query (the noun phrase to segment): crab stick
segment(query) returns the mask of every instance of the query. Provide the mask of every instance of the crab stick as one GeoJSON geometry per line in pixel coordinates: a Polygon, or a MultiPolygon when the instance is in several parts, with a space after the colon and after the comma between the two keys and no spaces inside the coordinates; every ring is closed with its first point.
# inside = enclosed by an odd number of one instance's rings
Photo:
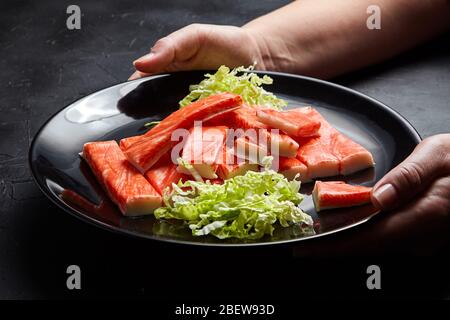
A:
{"type": "Polygon", "coordinates": [[[145,215],[150,214],[157,208],[161,206],[162,200],[160,195],[145,178],[142,174],[137,171],[129,162],[115,141],[102,141],[86,143],[83,148],[83,158],[86,160],[97,179],[104,188],[113,202],[117,204],[120,210],[124,215],[129,216],[145,215]]]}
{"type": "Polygon", "coordinates": [[[224,144],[222,156],[223,161],[219,165],[217,170],[217,174],[220,178],[224,180],[232,178],[239,175],[244,175],[248,171],[257,171],[260,166],[256,163],[251,163],[247,160],[241,159],[236,156],[232,145],[231,149],[224,144]]]}
{"type": "Polygon", "coordinates": [[[310,117],[299,109],[294,109],[286,111],[281,111],[270,109],[257,109],[256,114],[259,121],[269,126],[270,127],[279,129],[293,137],[300,138],[317,136],[321,123],[317,120],[310,117]]]}
{"type": "MultiPolygon", "coordinates": [[[[217,126],[215,127],[193,127],[190,132],[186,142],[183,148],[182,159],[191,165],[202,178],[211,179],[215,179],[218,177],[216,173],[217,168],[222,156],[222,151],[228,128],[224,126],[217,126]]],[[[181,165],[180,164],[179,171],[186,174],[189,174],[189,170],[181,165]]]]}
{"type": "Polygon", "coordinates": [[[372,188],[363,186],[351,185],[341,181],[330,181],[324,182],[316,180],[312,195],[315,207],[317,212],[327,209],[356,206],[366,204],[371,202],[371,196],[370,196],[372,188]]]}
{"type": "Polygon", "coordinates": [[[298,175],[301,182],[306,182],[311,181],[308,174],[306,165],[302,163],[302,162],[295,158],[279,157],[278,160],[278,171],[285,176],[288,180],[292,180],[298,175]]]}
{"type": "Polygon", "coordinates": [[[242,98],[238,95],[227,93],[219,93],[197,101],[174,112],[163,120],[130,146],[124,150],[125,155],[134,166],[141,172],[145,172],[155,164],[161,156],[170,150],[176,143],[176,141],[172,141],[171,136],[174,131],[178,129],[187,129],[191,127],[195,121],[206,121],[212,117],[222,113],[228,112],[237,108],[242,104],[242,98]]]}
{"type": "Polygon", "coordinates": [[[180,181],[184,182],[191,179],[190,176],[178,172],[176,164],[171,161],[170,152],[162,156],[154,166],[145,173],[145,177],[160,194],[163,195],[166,189],[170,190],[173,182],[176,184],[180,181]]]}

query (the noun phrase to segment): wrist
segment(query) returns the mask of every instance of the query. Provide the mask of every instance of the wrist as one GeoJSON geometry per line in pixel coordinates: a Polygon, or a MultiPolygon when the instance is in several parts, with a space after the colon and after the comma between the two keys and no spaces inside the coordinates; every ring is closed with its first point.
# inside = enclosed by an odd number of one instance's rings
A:
{"type": "Polygon", "coordinates": [[[293,70],[294,61],[291,53],[288,47],[280,37],[273,37],[269,34],[264,33],[256,27],[249,25],[244,25],[242,28],[249,36],[254,44],[256,61],[257,62],[256,69],[288,72],[292,72],[293,70]]]}

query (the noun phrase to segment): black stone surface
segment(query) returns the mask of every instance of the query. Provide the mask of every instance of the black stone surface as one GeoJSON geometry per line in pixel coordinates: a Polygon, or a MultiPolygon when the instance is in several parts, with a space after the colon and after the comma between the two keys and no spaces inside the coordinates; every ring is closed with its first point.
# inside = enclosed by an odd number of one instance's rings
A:
{"type": "MultiPolygon", "coordinates": [[[[81,30],[67,30],[66,23],[68,1],[13,1],[0,3],[0,298],[57,298],[95,296],[147,296],[163,298],[186,297],[194,298],[207,293],[216,296],[245,296],[256,295],[262,297],[335,296],[448,296],[449,278],[445,271],[447,266],[441,257],[385,259],[315,260],[291,259],[289,248],[246,251],[211,251],[161,244],[118,236],[85,224],[59,210],[41,194],[32,180],[27,163],[27,152],[32,137],[47,118],[67,104],[97,90],[125,80],[133,71],[131,61],[148,51],[154,40],[192,22],[240,25],[251,19],[280,6],[289,1],[223,1],[76,1],[82,12],[81,30]],[[365,267],[372,263],[379,263],[385,271],[385,285],[380,293],[367,292],[365,267]],[[78,264],[82,271],[82,290],[75,292],[66,289],[66,267],[71,264],[78,264]],[[272,278],[271,284],[258,283],[255,274],[272,278]]],[[[450,36],[446,35],[388,62],[333,80],[372,96],[394,108],[409,120],[423,137],[450,130],[450,36]]]]}

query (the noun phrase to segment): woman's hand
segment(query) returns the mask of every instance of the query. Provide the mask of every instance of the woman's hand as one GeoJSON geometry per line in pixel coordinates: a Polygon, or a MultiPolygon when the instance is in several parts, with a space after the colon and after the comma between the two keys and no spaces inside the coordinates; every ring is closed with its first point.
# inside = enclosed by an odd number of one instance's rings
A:
{"type": "Polygon", "coordinates": [[[332,240],[320,241],[295,248],[297,255],[320,255],[367,254],[391,252],[397,253],[430,254],[450,241],[450,134],[440,134],[425,139],[418,145],[409,157],[383,177],[373,188],[372,197],[373,204],[383,210],[380,214],[366,224],[332,240]]]}
{"type": "Polygon", "coordinates": [[[246,66],[257,63],[256,69],[264,70],[265,66],[260,49],[260,39],[258,34],[244,28],[229,26],[225,26],[198,24],[192,24],[177,31],[157,41],[149,53],[138,59],[133,63],[137,71],[128,79],[131,80],[152,74],[166,72],[192,70],[197,70],[216,69],[223,64],[230,67],[234,67],[243,65],[246,66]]]}
{"type": "Polygon", "coordinates": [[[447,209],[445,213],[450,214],[450,184],[445,188],[442,182],[450,180],[450,134],[440,134],[428,138],[422,141],[415,149],[409,157],[383,177],[374,187],[372,194],[372,200],[375,205],[385,211],[408,206],[421,194],[427,195],[433,197],[432,201],[429,205],[429,209],[434,211],[447,209]]]}
{"type": "Polygon", "coordinates": [[[129,79],[134,79],[151,74],[165,72],[200,69],[216,69],[222,64],[232,67],[257,63],[256,69],[289,72],[323,78],[330,78],[389,58],[441,32],[450,28],[450,5],[448,0],[437,0],[433,1],[413,0],[394,1],[388,0],[364,0],[358,1],[336,0],[331,5],[329,0],[305,0],[292,2],[281,8],[254,20],[241,27],[195,24],[189,25],[157,41],[149,54],[133,62],[137,71],[129,79]],[[383,13],[381,30],[370,30],[366,25],[368,7],[374,4],[378,5],[383,13]]]}

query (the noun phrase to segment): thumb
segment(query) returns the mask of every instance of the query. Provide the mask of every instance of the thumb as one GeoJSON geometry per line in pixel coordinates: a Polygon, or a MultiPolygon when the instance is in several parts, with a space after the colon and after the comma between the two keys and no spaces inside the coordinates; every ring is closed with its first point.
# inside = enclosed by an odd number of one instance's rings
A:
{"type": "Polygon", "coordinates": [[[193,24],[176,31],[165,37],[158,40],[152,48],[151,52],[134,61],[133,63],[137,71],[144,73],[151,74],[169,71],[176,71],[182,69],[176,67],[176,63],[189,61],[199,50],[201,42],[201,37],[203,33],[203,29],[202,25],[193,24]]]}
{"type": "Polygon", "coordinates": [[[450,134],[444,134],[431,137],[424,140],[416,147],[410,156],[384,176],[374,187],[372,191],[372,201],[374,205],[383,210],[389,210],[404,204],[423,191],[438,177],[449,173],[450,141],[450,134]]]}

